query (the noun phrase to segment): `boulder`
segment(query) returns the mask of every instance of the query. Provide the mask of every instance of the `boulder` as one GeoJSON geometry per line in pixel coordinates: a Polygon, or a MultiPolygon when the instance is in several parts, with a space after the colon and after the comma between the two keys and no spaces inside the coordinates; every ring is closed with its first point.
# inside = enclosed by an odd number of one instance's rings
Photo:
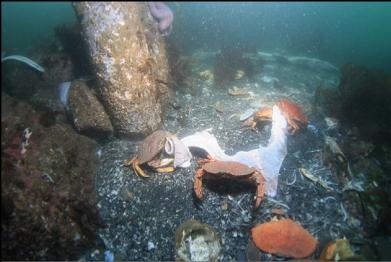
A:
{"type": "Polygon", "coordinates": [[[28,104],[14,99],[2,93],[2,124],[1,139],[2,143],[1,166],[1,223],[2,229],[1,240],[1,260],[77,260],[86,250],[95,246],[97,237],[96,232],[103,224],[96,206],[95,178],[97,159],[96,153],[97,145],[95,141],[76,133],[71,126],[53,121],[45,121],[46,114],[36,110],[28,104]]]}
{"type": "Polygon", "coordinates": [[[76,129],[79,133],[84,134],[90,137],[95,138],[103,138],[108,136],[112,134],[113,130],[109,117],[105,111],[103,106],[93,92],[88,86],[85,80],[75,80],[72,81],[69,93],[69,110],[71,114],[73,119],[73,123],[76,129]]]}

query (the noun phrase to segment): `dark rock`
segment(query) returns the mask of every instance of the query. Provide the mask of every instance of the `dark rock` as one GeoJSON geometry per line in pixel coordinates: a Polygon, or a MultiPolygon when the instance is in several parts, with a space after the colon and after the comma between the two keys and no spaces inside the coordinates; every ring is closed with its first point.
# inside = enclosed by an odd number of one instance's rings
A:
{"type": "Polygon", "coordinates": [[[97,98],[84,80],[73,80],[71,86],[69,93],[69,106],[70,112],[72,116],[74,125],[77,131],[82,134],[95,138],[103,138],[108,136],[113,133],[113,128],[110,121],[109,117],[105,111],[103,106],[97,98]]]}
{"type": "Polygon", "coordinates": [[[2,129],[1,136],[2,146],[1,179],[2,233],[1,256],[2,260],[76,260],[85,250],[94,246],[97,228],[103,225],[96,206],[95,183],[95,176],[97,160],[95,152],[97,145],[92,139],[76,134],[70,126],[53,122],[45,126],[41,125],[43,114],[28,104],[13,99],[3,94],[2,99],[2,129]]]}
{"type": "Polygon", "coordinates": [[[342,74],[339,87],[342,97],[341,107],[342,109],[342,117],[348,122],[358,127],[360,134],[366,138],[372,139],[387,132],[390,137],[391,123],[390,119],[391,111],[391,77],[380,71],[373,70],[360,66],[351,64],[343,65],[341,70],[342,74]]]}
{"type": "Polygon", "coordinates": [[[251,60],[244,56],[244,50],[239,48],[227,47],[223,47],[220,53],[216,57],[214,68],[214,82],[216,86],[222,87],[227,84],[235,80],[235,76],[238,70],[242,70],[247,77],[252,77],[255,73],[255,68],[251,60]]]}
{"type": "Polygon", "coordinates": [[[40,82],[40,76],[42,73],[37,71],[25,64],[18,61],[10,60],[2,63],[2,91],[13,97],[24,99],[30,98],[37,90],[38,83],[40,82]]]}

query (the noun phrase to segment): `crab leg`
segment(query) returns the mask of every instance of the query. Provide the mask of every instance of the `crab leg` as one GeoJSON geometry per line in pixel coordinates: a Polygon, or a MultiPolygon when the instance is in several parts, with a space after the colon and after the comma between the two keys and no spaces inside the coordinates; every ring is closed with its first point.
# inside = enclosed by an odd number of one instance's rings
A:
{"type": "Polygon", "coordinates": [[[145,177],[149,177],[141,168],[139,165],[139,161],[137,160],[133,160],[132,162],[132,166],[135,173],[140,176],[145,177]]]}
{"type": "Polygon", "coordinates": [[[205,173],[205,171],[201,168],[196,171],[196,172],[194,180],[194,189],[195,195],[196,195],[198,199],[202,200],[203,199],[202,184],[202,179],[205,173]]]}
{"type": "Polygon", "coordinates": [[[300,128],[297,123],[293,120],[292,120],[289,118],[287,118],[287,121],[290,127],[292,128],[291,133],[293,136],[297,131],[297,130],[301,129],[300,128]]]}
{"type": "Polygon", "coordinates": [[[208,155],[206,159],[202,159],[197,161],[198,163],[199,164],[203,164],[211,162],[216,162],[217,160],[212,157],[212,156],[208,154],[208,155]]]}
{"type": "Polygon", "coordinates": [[[254,173],[256,180],[257,187],[256,196],[255,209],[258,208],[264,197],[264,190],[265,180],[263,176],[258,172],[256,172],[254,173]]]}

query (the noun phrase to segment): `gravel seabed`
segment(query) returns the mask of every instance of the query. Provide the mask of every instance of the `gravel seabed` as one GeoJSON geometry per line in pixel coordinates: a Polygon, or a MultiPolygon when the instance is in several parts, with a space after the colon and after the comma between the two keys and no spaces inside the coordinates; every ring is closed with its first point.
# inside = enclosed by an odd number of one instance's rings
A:
{"type": "MultiPolygon", "coordinates": [[[[194,219],[212,226],[220,237],[222,242],[221,261],[233,260],[240,261],[254,259],[254,251],[249,244],[251,239],[250,230],[255,224],[270,221],[272,208],[282,208],[288,217],[298,222],[321,242],[312,258],[318,257],[325,242],[333,239],[352,236],[359,238],[362,230],[359,223],[350,223],[341,204],[341,195],[337,190],[328,192],[322,187],[299,174],[298,168],[304,167],[329,183],[331,187],[337,189],[337,181],[331,170],[322,164],[323,134],[326,127],[323,117],[313,114],[311,108],[316,87],[323,81],[329,86],[337,87],[339,79],[339,71],[332,72],[314,68],[305,68],[279,62],[269,62],[264,64],[261,72],[251,79],[244,78],[236,81],[223,88],[214,88],[212,81],[198,81],[193,90],[179,90],[162,128],[176,134],[180,138],[211,127],[221,147],[227,154],[254,149],[261,144],[266,146],[270,133],[271,125],[260,127],[256,133],[241,125],[239,115],[249,109],[270,106],[280,98],[287,98],[301,105],[309,118],[309,127],[294,136],[288,136],[288,152],[280,171],[278,190],[276,198],[265,198],[257,210],[253,210],[253,200],[255,189],[251,187],[234,190],[224,185],[204,184],[204,199],[201,203],[195,200],[193,193],[193,177],[198,165],[195,156],[189,168],[179,168],[172,173],[161,174],[148,170],[150,178],[144,179],[134,174],[131,168],[122,166],[123,160],[131,158],[137,152],[138,141],[127,141],[115,140],[101,147],[101,161],[97,176],[98,207],[108,227],[98,231],[107,249],[114,253],[116,260],[175,260],[175,231],[180,224],[189,219],[194,219]],[[232,96],[228,94],[228,89],[234,86],[252,91],[253,96],[232,96]],[[218,102],[224,107],[223,112],[219,112],[212,107],[218,102]],[[269,81],[270,77],[279,79],[279,88],[269,81]]],[[[286,259],[256,251],[255,258],[265,260],[282,260],[286,259]]],[[[200,63],[200,67],[208,68],[207,64],[200,63]]]]}

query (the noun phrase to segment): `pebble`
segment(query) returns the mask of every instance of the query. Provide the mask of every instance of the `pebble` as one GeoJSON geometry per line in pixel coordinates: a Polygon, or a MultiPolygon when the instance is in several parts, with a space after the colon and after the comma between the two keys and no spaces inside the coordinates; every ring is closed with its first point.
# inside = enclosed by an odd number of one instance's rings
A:
{"type": "Polygon", "coordinates": [[[153,242],[149,241],[148,242],[148,248],[147,246],[148,251],[149,251],[155,248],[155,246],[153,242]]]}

